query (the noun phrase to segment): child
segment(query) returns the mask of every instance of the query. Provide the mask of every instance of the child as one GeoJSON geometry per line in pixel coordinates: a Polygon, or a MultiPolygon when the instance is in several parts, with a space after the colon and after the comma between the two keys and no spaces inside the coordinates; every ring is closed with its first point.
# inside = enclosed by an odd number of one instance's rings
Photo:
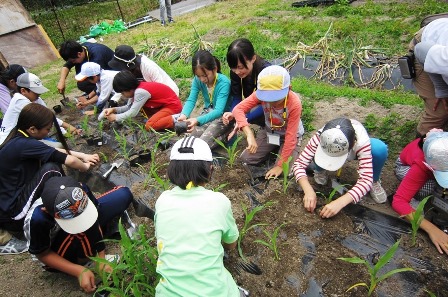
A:
{"type": "Polygon", "coordinates": [[[31,205],[39,198],[45,183],[50,177],[63,175],[61,164],[82,171],[86,171],[100,160],[97,154],[90,155],[69,150],[60,130],[57,128],[59,138],[65,149],[57,149],[38,141],[47,135],[56,120],[52,111],[40,104],[30,103],[23,108],[18,118],[17,124],[0,147],[0,195],[0,228],[11,231],[17,231],[22,230],[23,220],[31,205]]]}
{"type": "MultiPolygon", "coordinates": [[[[65,176],[50,178],[45,184],[41,196],[32,206],[26,217],[24,229],[29,247],[29,252],[37,257],[47,271],[60,271],[73,276],[77,278],[80,286],[85,292],[90,293],[94,292],[96,288],[96,283],[93,271],[83,266],[88,263],[90,257],[96,257],[105,258],[105,244],[103,240],[103,231],[107,223],[124,212],[132,200],[132,194],[128,188],[124,187],[116,188],[96,199],[90,191],[87,186],[81,184],[71,177],[65,176]]],[[[107,272],[111,272],[111,266],[100,263],[98,268],[107,272]]]]}
{"type": "Polygon", "coordinates": [[[12,97],[11,92],[17,90],[17,85],[16,83],[18,76],[28,71],[22,66],[17,64],[10,64],[4,71],[0,72],[0,110],[4,115],[10,103],[12,97]]]}
{"type": "MultiPolygon", "coordinates": [[[[0,144],[2,144],[16,124],[19,115],[24,106],[34,102],[46,107],[45,102],[39,96],[49,90],[45,87],[44,87],[40,79],[35,75],[31,73],[22,73],[17,79],[16,83],[18,87],[17,91],[12,98],[0,128],[0,144]]],[[[68,130],[67,133],[79,134],[80,130],[69,124],[57,118],[58,126],[68,130]]],[[[53,145],[51,141],[47,141],[47,145],[53,145]]],[[[59,144],[55,145],[60,148],[59,144]]],[[[65,130],[63,132],[65,135],[65,130]]]]}
{"type": "Polygon", "coordinates": [[[158,131],[162,131],[166,129],[170,129],[174,127],[173,115],[181,111],[182,106],[179,97],[167,86],[163,84],[155,82],[139,82],[135,76],[128,70],[123,70],[116,75],[113,81],[113,87],[115,91],[121,93],[124,97],[129,98],[127,105],[118,107],[106,108],[99,117],[100,121],[104,116],[111,122],[121,122],[128,118],[136,116],[141,109],[147,119],[145,127],[148,132],[152,129],[158,131]]]}
{"type": "Polygon", "coordinates": [[[100,113],[104,107],[107,103],[111,96],[115,94],[113,87],[113,80],[118,71],[107,70],[101,69],[100,65],[94,62],[87,62],[82,65],[80,73],[75,76],[76,81],[82,81],[86,80],[91,83],[96,84],[96,92],[91,98],[89,94],[85,97],[80,97],[77,104],[77,108],[82,109],[92,104],[96,104],[97,108],[97,113],[100,113]]]}
{"type": "MultiPolygon", "coordinates": [[[[242,38],[234,40],[229,46],[227,53],[227,61],[231,70],[230,74],[231,86],[231,95],[232,101],[230,110],[233,110],[234,107],[243,100],[251,95],[257,88],[257,79],[260,72],[271,64],[260,57],[255,53],[253,45],[248,39],[242,38]]],[[[254,123],[263,127],[265,123],[264,118],[263,109],[261,105],[258,105],[248,112],[246,115],[248,122],[252,124],[254,123]]]]}
{"type": "Polygon", "coordinates": [[[180,115],[177,119],[178,122],[187,121],[187,132],[191,133],[195,136],[199,137],[205,141],[212,149],[219,145],[215,142],[215,138],[219,138],[223,141],[232,128],[231,126],[223,123],[221,118],[224,112],[229,111],[230,107],[230,82],[228,78],[220,72],[220,62],[209,52],[204,50],[200,50],[193,56],[192,63],[193,74],[195,75],[192,84],[190,94],[184,105],[180,115]],[[202,113],[197,117],[189,117],[196,105],[200,93],[203,95],[204,107],[202,113]]]}
{"type": "Polygon", "coordinates": [[[121,45],[116,47],[113,59],[109,61],[108,65],[114,70],[120,71],[124,70],[128,70],[132,72],[137,78],[141,78],[145,81],[150,82],[156,82],[164,84],[171,88],[175,92],[178,97],[179,95],[179,88],[173,80],[161,67],[144,55],[136,55],[134,49],[127,45],[121,45]]]}
{"type": "Polygon", "coordinates": [[[314,170],[314,178],[317,184],[325,185],[328,179],[326,170],[331,171],[336,171],[342,167],[347,160],[358,160],[358,169],[359,177],[356,184],[346,193],[342,196],[328,204],[321,210],[320,215],[323,218],[329,218],[335,215],[344,207],[352,202],[357,203],[365,195],[369,192],[376,203],[384,203],[387,198],[386,194],[379,180],[382,169],[388,156],[387,147],[385,143],[378,139],[370,138],[362,124],[355,120],[343,118],[337,118],[329,122],[312,137],[298,158],[294,163],[293,170],[296,179],[304,191],[303,205],[309,212],[313,212],[316,206],[317,199],[315,193],[308,180],[305,170],[311,164],[310,168],[314,170]]]}
{"type": "Polygon", "coordinates": [[[404,217],[408,220],[412,220],[415,206],[411,205],[411,201],[414,196],[418,201],[427,196],[434,195],[433,199],[427,202],[426,207],[431,208],[431,212],[434,216],[430,218],[429,213],[425,213],[425,217],[421,223],[420,228],[425,231],[439,252],[448,254],[448,235],[446,230],[448,226],[448,214],[447,207],[448,203],[446,195],[437,195],[433,190],[437,187],[444,188],[439,190],[444,193],[448,187],[448,132],[444,132],[440,129],[432,129],[424,136],[416,139],[407,145],[402,151],[395,164],[395,173],[397,177],[401,182],[392,200],[392,207],[400,216],[404,217]]]}
{"type": "Polygon", "coordinates": [[[232,113],[226,113],[223,118],[224,122],[227,123],[234,117],[238,126],[246,134],[247,140],[247,147],[241,156],[241,160],[248,165],[257,165],[267,160],[270,154],[278,150],[279,154],[275,164],[265,175],[266,179],[278,177],[282,173],[283,169],[282,165],[291,157],[290,163],[294,161],[300,147],[301,137],[304,133],[300,118],[302,109],[301,101],[298,95],[290,89],[290,76],[286,69],[280,66],[274,65],[265,68],[259,73],[257,84],[257,90],[244,100],[234,107],[232,113]],[[265,123],[265,127],[258,132],[256,138],[249,125],[246,115],[250,110],[260,104],[263,108],[265,123]]]}
{"type": "Polygon", "coordinates": [[[239,233],[233,215],[229,199],[221,193],[208,190],[203,187],[210,180],[213,169],[212,164],[212,153],[206,142],[193,136],[189,136],[176,142],[172,148],[167,173],[169,179],[177,187],[163,192],[157,200],[155,208],[155,229],[159,258],[157,264],[157,272],[162,276],[156,288],[156,296],[227,296],[240,297],[240,292],[234,280],[223,264],[224,249],[235,249],[239,233]]]}
{"type": "MultiPolygon", "coordinates": [[[[112,50],[103,44],[86,42],[81,44],[73,40],[67,40],[61,44],[59,51],[60,55],[66,61],[61,70],[60,79],[57,85],[59,93],[64,94],[65,91],[66,79],[71,68],[75,67],[76,75],[80,72],[82,64],[86,62],[94,62],[100,65],[102,69],[111,70],[107,63],[112,59],[114,54],[112,50]]],[[[78,88],[91,98],[94,94],[96,85],[84,80],[83,82],[78,82],[78,88]]]]}

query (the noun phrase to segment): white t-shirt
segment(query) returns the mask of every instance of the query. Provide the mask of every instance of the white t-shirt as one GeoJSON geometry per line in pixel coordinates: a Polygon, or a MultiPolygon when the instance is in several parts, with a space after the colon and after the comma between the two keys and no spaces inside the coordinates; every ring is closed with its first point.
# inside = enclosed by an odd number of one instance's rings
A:
{"type": "Polygon", "coordinates": [[[441,74],[443,78],[448,85],[448,18],[441,18],[433,21],[427,25],[423,31],[421,42],[431,42],[436,44],[430,48],[427,54],[424,65],[424,70],[429,73],[441,74]]]}
{"type": "Polygon", "coordinates": [[[107,70],[101,70],[99,83],[97,83],[97,92],[99,93],[98,100],[96,104],[99,105],[109,99],[110,95],[114,95],[115,93],[113,89],[113,80],[115,76],[119,71],[107,70]]]}
{"type": "Polygon", "coordinates": [[[141,63],[140,67],[144,80],[150,82],[156,82],[164,84],[168,86],[175,92],[178,97],[179,95],[179,88],[169,75],[158,65],[147,57],[143,55],[141,57],[141,63]]]}

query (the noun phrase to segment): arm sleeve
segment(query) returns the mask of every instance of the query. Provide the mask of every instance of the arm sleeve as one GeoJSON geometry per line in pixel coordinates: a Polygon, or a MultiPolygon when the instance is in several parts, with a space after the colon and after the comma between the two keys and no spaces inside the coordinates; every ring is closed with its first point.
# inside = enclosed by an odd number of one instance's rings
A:
{"type": "Polygon", "coordinates": [[[188,117],[186,118],[190,117],[191,113],[192,112],[194,108],[199,95],[200,89],[200,85],[201,83],[199,79],[195,76],[193,79],[191,88],[189,96],[185,102],[182,111],[180,112],[188,117]]]}
{"type": "Polygon", "coordinates": [[[234,219],[231,207],[229,202],[227,209],[226,216],[226,228],[223,233],[222,237],[222,241],[225,243],[229,244],[234,242],[238,239],[239,233],[237,226],[234,219]]]}
{"type": "Polygon", "coordinates": [[[147,91],[143,89],[137,88],[134,94],[134,99],[132,104],[128,110],[122,113],[117,114],[116,121],[121,122],[130,117],[135,117],[148,100],[150,100],[151,96],[151,94],[147,91]]]}
{"type": "Polygon", "coordinates": [[[357,203],[365,195],[371,190],[373,182],[373,172],[372,161],[371,146],[370,141],[356,151],[358,162],[358,179],[356,183],[347,193],[352,197],[354,202],[357,203]]]}
{"type": "Polygon", "coordinates": [[[408,172],[399,185],[395,194],[393,198],[392,204],[392,208],[401,216],[409,214],[415,211],[411,206],[410,203],[411,200],[418,192],[429,179],[434,178],[430,170],[426,168],[422,168],[423,164],[420,166],[414,162],[411,166],[408,172]]]}
{"type": "Polygon", "coordinates": [[[202,125],[212,121],[222,116],[227,106],[229,98],[230,86],[230,81],[227,79],[224,80],[222,75],[217,74],[222,78],[218,82],[213,93],[213,110],[206,114],[199,116],[197,119],[200,125],[202,125]]]}
{"type": "Polygon", "coordinates": [[[254,107],[261,104],[261,103],[256,97],[255,93],[254,91],[251,95],[237,105],[235,107],[232,112],[238,125],[240,129],[244,127],[249,125],[249,124],[246,117],[246,113],[247,113],[254,107]]]}
{"type": "Polygon", "coordinates": [[[294,163],[292,169],[295,177],[297,181],[304,177],[306,177],[306,169],[310,164],[314,158],[315,153],[320,142],[320,133],[318,132],[311,138],[297,159],[294,163]]]}
{"type": "Polygon", "coordinates": [[[110,98],[110,96],[113,91],[113,78],[109,76],[106,76],[104,80],[103,78],[100,82],[100,94],[98,95],[98,99],[96,105],[100,105],[110,98]]]}

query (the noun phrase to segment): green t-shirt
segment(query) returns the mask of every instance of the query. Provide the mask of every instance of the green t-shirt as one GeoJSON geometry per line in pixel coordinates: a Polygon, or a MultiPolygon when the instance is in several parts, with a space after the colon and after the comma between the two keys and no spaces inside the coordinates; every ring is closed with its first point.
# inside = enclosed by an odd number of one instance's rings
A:
{"type": "Polygon", "coordinates": [[[182,190],[179,186],[171,190],[163,192],[156,202],[155,225],[159,257],[157,265],[157,271],[162,277],[156,289],[156,296],[163,297],[181,296],[186,297],[191,296],[238,297],[240,293],[234,280],[223,264],[224,251],[221,242],[232,243],[237,240],[239,233],[232,213],[230,200],[223,194],[206,189],[202,187],[195,187],[188,190],[182,190]]]}

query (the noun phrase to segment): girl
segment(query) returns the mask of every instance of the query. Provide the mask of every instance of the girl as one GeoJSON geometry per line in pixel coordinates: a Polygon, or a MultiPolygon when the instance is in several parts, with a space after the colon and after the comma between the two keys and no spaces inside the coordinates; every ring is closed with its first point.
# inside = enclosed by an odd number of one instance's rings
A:
{"type": "Polygon", "coordinates": [[[392,200],[392,207],[400,216],[404,216],[407,220],[411,220],[415,210],[411,202],[414,196],[418,201],[427,196],[434,194],[433,200],[430,200],[432,205],[431,210],[425,213],[425,217],[419,227],[426,232],[439,252],[448,254],[448,234],[445,233],[448,226],[448,215],[447,208],[448,202],[445,196],[446,188],[448,188],[448,132],[444,132],[440,129],[432,129],[424,136],[416,139],[407,145],[400,154],[395,164],[395,173],[397,177],[401,182],[392,200]],[[435,187],[439,190],[434,192],[435,187]],[[432,218],[428,215],[432,213],[432,218]],[[438,192],[443,195],[437,195],[438,192]]]}
{"type": "Polygon", "coordinates": [[[12,64],[6,69],[0,73],[0,109],[3,114],[5,114],[11,100],[11,91],[16,91],[17,87],[16,81],[18,76],[26,72],[27,72],[25,68],[20,65],[16,64],[12,64]]]}
{"type": "MultiPolygon", "coordinates": [[[[228,64],[231,70],[230,74],[231,86],[231,111],[240,102],[251,95],[257,88],[257,79],[260,72],[271,64],[255,54],[254,48],[252,44],[248,39],[240,38],[232,42],[228,48],[227,59],[228,64]]],[[[263,127],[265,124],[263,110],[261,105],[258,105],[246,114],[249,123],[253,123],[263,127]]]]}
{"type": "Polygon", "coordinates": [[[147,119],[145,127],[148,131],[152,130],[160,131],[174,127],[173,115],[179,113],[182,107],[179,97],[176,94],[171,88],[161,83],[155,82],[139,82],[137,78],[128,70],[124,70],[115,75],[113,82],[113,89],[129,100],[127,105],[118,107],[108,108],[101,113],[98,119],[101,120],[104,116],[111,122],[121,122],[128,118],[136,116],[141,109],[147,119]]]}
{"type": "Polygon", "coordinates": [[[56,124],[58,136],[65,149],[57,149],[40,142],[42,138],[46,137],[56,120],[52,111],[41,105],[32,102],[24,107],[20,113],[17,124],[0,147],[0,195],[0,228],[15,231],[22,228],[25,215],[35,200],[39,198],[45,183],[51,177],[64,175],[61,168],[62,164],[81,171],[86,171],[100,160],[97,154],[90,155],[69,150],[60,130],[56,124]]]}
{"type": "Polygon", "coordinates": [[[203,296],[226,297],[231,296],[236,297],[243,296],[232,277],[223,264],[224,249],[235,249],[239,233],[232,212],[230,200],[221,193],[208,190],[203,187],[210,180],[213,169],[212,163],[213,159],[210,148],[204,141],[193,136],[189,136],[176,142],[171,150],[170,161],[167,171],[168,178],[176,187],[161,194],[156,203],[155,222],[155,229],[159,258],[157,264],[157,272],[162,276],[156,288],[156,296],[203,296]]]}
{"type": "Polygon", "coordinates": [[[209,51],[201,50],[194,55],[192,62],[192,69],[195,76],[192,83],[190,94],[184,105],[180,115],[177,119],[178,122],[187,121],[187,131],[202,139],[212,148],[217,146],[214,138],[220,138],[224,140],[226,136],[231,130],[231,125],[224,125],[221,118],[224,112],[229,111],[230,107],[230,102],[229,98],[230,92],[230,82],[228,78],[220,72],[220,63],[209,51]],[[200,92],[203,96],[204,106],[202,113],[197,117],[190,117],[198,99],[200,92]]]}

